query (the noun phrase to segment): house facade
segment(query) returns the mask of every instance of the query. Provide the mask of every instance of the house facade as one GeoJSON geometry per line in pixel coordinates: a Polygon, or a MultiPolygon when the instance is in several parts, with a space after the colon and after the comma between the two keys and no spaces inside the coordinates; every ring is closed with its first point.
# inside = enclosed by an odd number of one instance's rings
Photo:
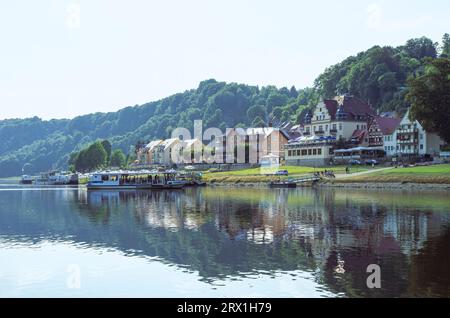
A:
{"type": "Polygon", "coordinates": [[[330,164],[333,159],[333,152],[338,142],[343,142],[358,146],[358,145],[365,146],[369,144],[368,135],[368,128],[369,124],[376,115],[376,113],[369,104],[353,96],[347,95],[343,95],[330,100],[324,100],[318,103],[313,112],[306,114],[304,119],[303,136],[293,140],[287,145],[285,150],[286,164],[291,165],[321,166],[330,164]]]}
{"type": "Polygon", "coordinates": [[[282,129],[270,127],[262,127],[260,128],[245,128],[229,129],[225,135],[218,139],[215,148],[217,161],[222,161],[219,163],[249,163],[260,164],[262,160],[268,159],[270,156],[270,161],[280,163],[284,162],[285,158],[285,146],[289,140],[289,135],[282,129]]]}
{"type": "Polygon", "coordinates": [[[388,157],[393,157],[396,153],[396,129],[400,123],[401,119],[397,118],[383,117],[378,116],[373,119],[369,126],[368,135],[369,143],[369,147],[379,148],[382,147],[388,157]]]}
{"type": "Polygon", "coordinates": [[[395,132],[396,142],[396,154],[400,157],[428,156],[435,157],[439,155],[441,148],[446,143],[435,133],[426,132],[418,121],[411,121],[409,118],[409,109],[400,122],[395,132]]]}

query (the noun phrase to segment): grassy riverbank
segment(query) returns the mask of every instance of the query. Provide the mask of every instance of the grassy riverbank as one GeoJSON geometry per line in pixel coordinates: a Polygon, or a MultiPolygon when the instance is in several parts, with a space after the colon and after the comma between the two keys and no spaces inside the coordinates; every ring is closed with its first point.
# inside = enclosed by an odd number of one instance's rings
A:
{"type": "MultiPolygon", "coordinates": [[[[300,178],[303,176],[308,176],[316,172],[327,170],[331,170],[336,174],[345,174],[345,166],[326,167],[320,168],[297,166],[286,166],[278,168],[258,168],[221,172],[208,172],[203,175],[204,181],[211,183],[266,183],[275,180],[293,178],[300,178]],[[273,175],[279,170],[287,170],[290,176],[279,176],[273,175]]],[[[359,166],[351,169],[351,173],[356,173],[370,170],[372,167],[359,166]]]]}
{"type": "Polygon", "coordinates": [[[429,184],[450,184],[450,164],[442,164],[444,165],[422,166],[418,167],[398,168],[386,170],[358,176],[334,180],[333,183],[406,183],[429,184]]]}

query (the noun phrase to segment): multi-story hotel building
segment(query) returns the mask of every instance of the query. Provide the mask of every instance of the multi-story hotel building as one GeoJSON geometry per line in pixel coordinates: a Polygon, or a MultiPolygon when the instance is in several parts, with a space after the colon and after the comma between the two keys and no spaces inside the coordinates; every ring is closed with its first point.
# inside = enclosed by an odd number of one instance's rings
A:
{"type": "Polygon", "coordinates": [[[287,145],[285,150],[286,164],[291,165],[295,165],[318,166],[327,165],[332,161],[334,149],[337,141],[341,140],[356,145],[368,144],[368,125],[376,115],[376,113],[369,104],[353,96],[343,95],[330,100],[324,100],[318,103],[312,114],[311,113],[305,114],[304,123],[303,136],[292,141],[287,145]]]}

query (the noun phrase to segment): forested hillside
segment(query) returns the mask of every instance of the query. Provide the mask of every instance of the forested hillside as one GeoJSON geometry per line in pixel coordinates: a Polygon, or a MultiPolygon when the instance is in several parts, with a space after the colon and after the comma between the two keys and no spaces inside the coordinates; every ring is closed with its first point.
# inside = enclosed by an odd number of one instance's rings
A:
{"type": "Polygon", "coordinates": [[[218,127],[222,129],[229,127],[266,125],[271,120],[275,125],[290,121],[294,123],[301,121],[306,110],[316,104],[320,97],[330,98],[337,94],[349,93],[368,101],[376,108],[384,111],[396,110],[402,113],[408,107],[404,97],[407,92],[406,78],[422,70],[424,58],[449,54],[450,37],[446,35],[441,46],[426,38],[414,39],[397,48],[376,46],[329,68],[315,80],[315,87],[302,89],[269,86],[261,87],[232,83],[219,82],[213,79],[201,82],[198,88],[186,91],[155,102],[125,108],[117,112],[88,114],[69,120],[56,120],[44,121],[38,118],[0,120],[0,177],[20,175],[25,165],[25,173],[34,173],[52,168],[66,168],[70,154],[99,139],[108,139],[114,148],[120,148],[127,153],[133,152],[134,145],[139,142],[168,137],[173,128],[178,127],[192,128],[194,119],[202,119],[205,127],[218,127]]]}

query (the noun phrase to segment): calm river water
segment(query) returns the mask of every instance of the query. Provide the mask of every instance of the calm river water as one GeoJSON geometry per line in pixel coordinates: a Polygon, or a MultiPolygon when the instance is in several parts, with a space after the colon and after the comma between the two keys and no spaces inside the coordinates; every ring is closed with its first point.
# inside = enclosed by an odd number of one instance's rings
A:
{"type": "Polygon", "coordinates": [[[0,297],[302,297],[402,297],[429,296],[450,297],[450,196],[448,192],[412,192],[345,190],[222,188],[187,189],[173,192],[88,192],[82,188],[36,188],[4,184],[0,188],[0,297]],[[369,275],[366,271],[369,264],[378,264],[381,270],[381,289],[368,289],[366,282],[369,275]],[[339,261],[342,269],[335,271],[339,261]]]}

